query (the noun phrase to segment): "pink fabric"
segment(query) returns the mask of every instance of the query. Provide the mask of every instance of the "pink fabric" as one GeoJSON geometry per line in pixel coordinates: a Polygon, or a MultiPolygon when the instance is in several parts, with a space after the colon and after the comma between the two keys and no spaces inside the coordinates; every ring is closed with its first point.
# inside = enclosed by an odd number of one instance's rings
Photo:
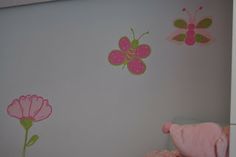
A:
{"type": "Polygon", "coordinates": [[[7,111],[9,115],[16,118],[21,120],[22,119],[27,118],[25,119],[30,119],[35,122],[38,121],[44,120],[50,116],[52,112],[52,108],[47,99],[44,99],[43,97],[35,95],[28,95],[24,96],[20,96],[18,99],[14,99],[10,105],[8,106],[7,111]]]}
{"type": "Polygon", "coordinates": [[[170,125],[169,122],[167,126],[166,124],[162,127],[165,127],[165,133],[169,133],[172,138],[174,143],[176,147],[183,156],[188,157],[226,157],[227,155],[228,143],[227,138],[222,128],[218,125],[214,123],[204,123],[192,125],[180,125],[174,124],[170,125]],[[166,130],[168,128],[170,130],[166,130]]]}

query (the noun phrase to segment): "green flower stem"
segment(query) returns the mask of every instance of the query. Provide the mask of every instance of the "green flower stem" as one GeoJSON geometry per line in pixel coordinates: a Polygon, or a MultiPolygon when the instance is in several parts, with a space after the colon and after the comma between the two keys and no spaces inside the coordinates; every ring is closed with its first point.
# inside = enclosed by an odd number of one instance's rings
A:
{"type": "Polygon", "coordinates": [[[30,128],[32,127],[33,123],[31,119],[29,119],[25,118],[27,119],[22,119],[20,120],[20,124],[21,124],[25,131],[25,137],[23,149],[22,153],[22,157],[26,157],[26,150],[28,138],[28,133],[30,128]]]}
{"type": "Polygon", "coordinates": [[[29,129],[25,129],[25,137],[23,149],[22,153],[22,157],[25,157],[26,155],[26,146],[28,139],[28,135],[29,129]]]}

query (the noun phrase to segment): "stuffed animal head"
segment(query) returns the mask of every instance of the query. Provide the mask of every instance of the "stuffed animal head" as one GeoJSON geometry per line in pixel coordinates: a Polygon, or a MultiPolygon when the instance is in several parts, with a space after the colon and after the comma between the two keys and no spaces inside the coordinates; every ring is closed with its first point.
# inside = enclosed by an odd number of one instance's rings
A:
{"type": "Polygon", "coordinates": [[[162,129],[163,133],[168,134],[170,134],[174,144],[181,154],[182,155],[186,157],[226,157],[228,147],[228,143],[227,138],[223,130],[218,124],[214,123],[207,123],[193,124],[183,125],[173,124],[170,122],[168,122],[163,125],[162,129]]]}

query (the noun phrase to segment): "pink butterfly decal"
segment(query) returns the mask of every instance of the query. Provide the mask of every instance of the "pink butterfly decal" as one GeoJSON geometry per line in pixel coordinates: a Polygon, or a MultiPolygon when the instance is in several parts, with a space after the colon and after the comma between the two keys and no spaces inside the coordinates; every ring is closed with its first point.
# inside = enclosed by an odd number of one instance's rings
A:
{"type": "Polygon", "coordinates": [[[122,37],[119,41],[119,46],[120,50],[118,50],[116,49],[111,51],[108,56],[108,61],[113,65],[123,65],[123,68],[127,65],[128,70],[133,74],[138,75],[142,74],[145,72],[146,68],[146,66],[142,59],[146,58],[150,55],[151,51],[151,49],[149,45],[145,44],[139,44],[139,40],[145,35],[149,33],[150,32],[147,32],[143,33],[140,37],[136,39],[135,37],[134,30],[131,28],[132,33],[133,37],[132,41],[126,36],[122,37]]]}
{"type": "Polygon", "coordinates": [[[170,40],[173,41],[183,43],[190,46],[195,44],[196,43],[202,44],[206,44],[210,42],[212,40],[210,35],[204,30],[208,28],[212,25],[212,18],[210,17],[205,17],[200,20],[197,23],[196,20],[196,16],[199,11],[203,9],[202,5],[201,7],[197,8],[193,14],[185,8],[182,9],[182,11],[186,12],[189,18],[187,23],[184,19],[178,19],[174,21],[174,26],[179,29],[171,35],[170,40]]]}

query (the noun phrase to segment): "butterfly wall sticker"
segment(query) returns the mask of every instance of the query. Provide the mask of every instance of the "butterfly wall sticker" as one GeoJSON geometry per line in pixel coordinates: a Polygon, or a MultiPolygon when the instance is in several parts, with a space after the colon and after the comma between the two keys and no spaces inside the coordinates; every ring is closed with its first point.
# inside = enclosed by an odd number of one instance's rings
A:
{"type": "Polygon", "coordinates": [[[123,66],[122,70],[126,65],[129,71],[129,72],[135,75],[139,75],[144,73],[146,70],[146,66],[144,62],[143,63],[143,59],[148,57],[150,55],[151,51],[151,49],[149,45],[147,44],[140,44],[139,41],[144,35],[149,34],[149,32],[146,32],[142,34],[137,38],[136,39],[134,31],[131,27],[132,36],[132,40],[131,40],[126,36],[121,37],[119,41],[119,48],[121,49],[115,49],[110,52],[108,56],[108,61],[113,65],[123,65],[123,66]]]}
{"type": "Polygon", "coordinates": [[[200,44],[204,44],[211,43],[209,42],[213,40],[212,39],[210,35],[206,30],[208,28],[212,25],[212,18],[210,17],[205,17],[201,19],[198,21],[197,22],[196,17],[199,11],[203,9],[203,7],[201,6],[198,8],[192,13],[188,10],[185,8],[182,9],[182,11],[186,12],[188,16],[188,21],[187,21],[183,19],[178,19],[174,21],[174,26],[179,29],[170,36],[170,40],[173,41],[181,43],[185,43],[187,45],[191,46],[195,44],[196,43],[200,44]]]}

